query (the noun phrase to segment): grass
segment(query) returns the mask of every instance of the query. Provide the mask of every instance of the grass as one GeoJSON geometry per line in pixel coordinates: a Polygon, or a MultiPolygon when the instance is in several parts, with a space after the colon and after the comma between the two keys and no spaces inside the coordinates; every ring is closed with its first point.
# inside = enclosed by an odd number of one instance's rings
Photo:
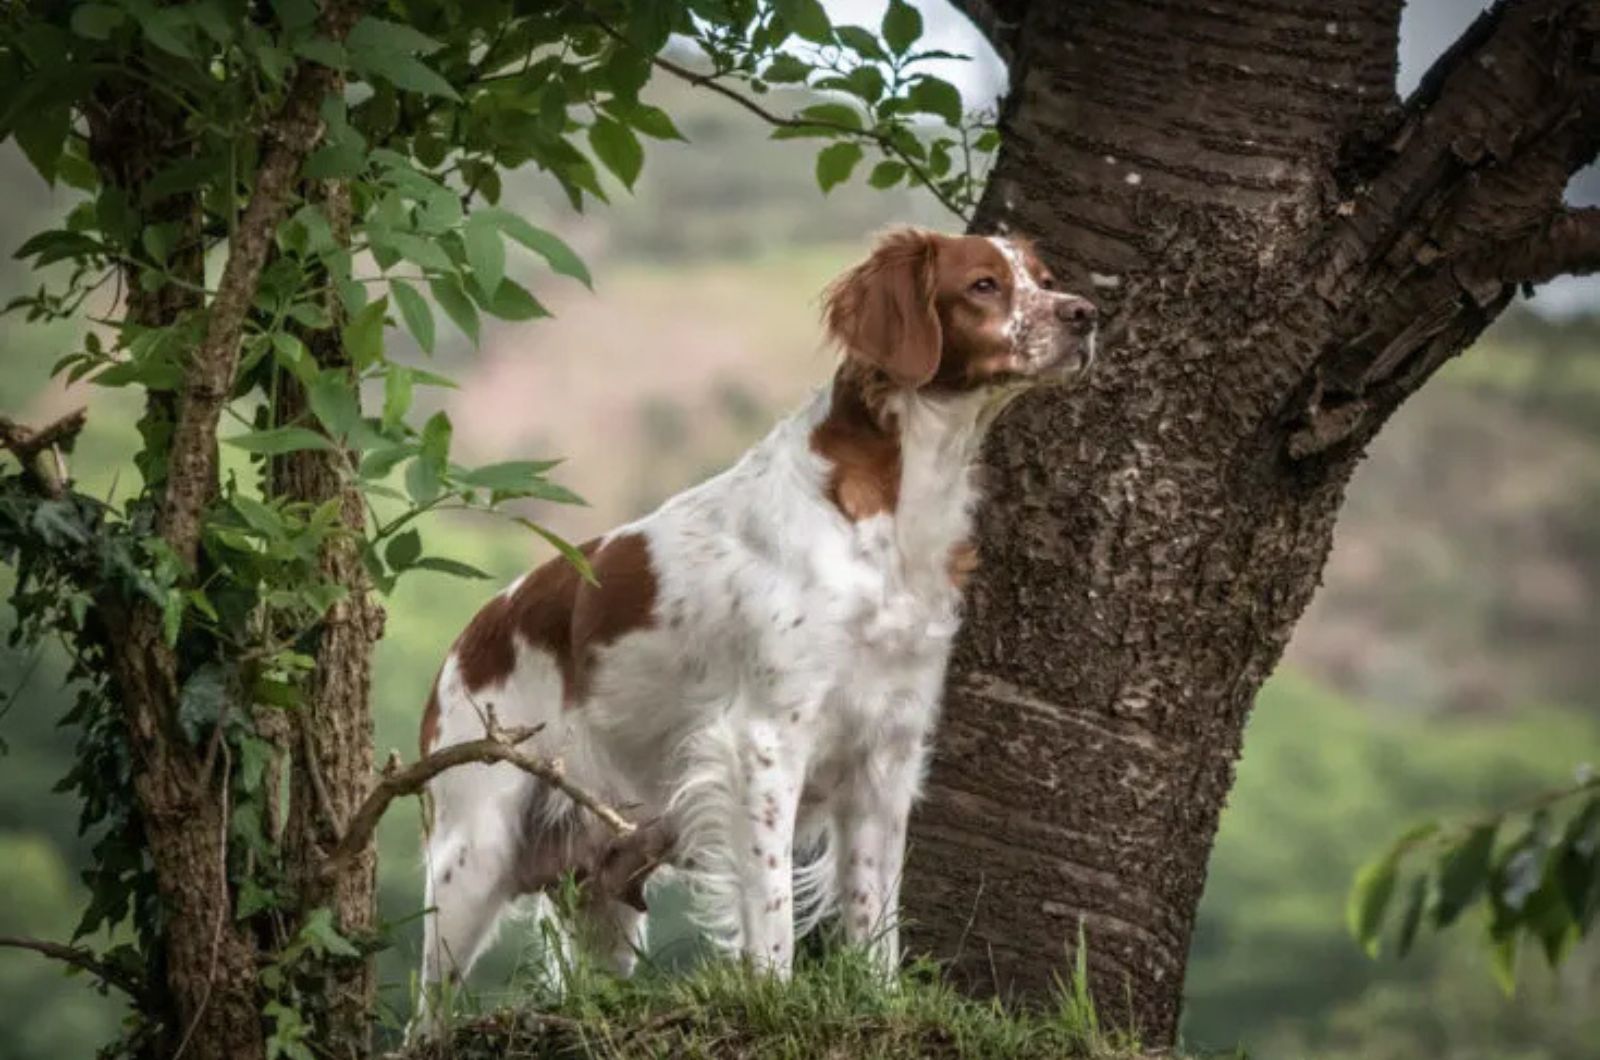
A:
{"type": "Polygon", "coordinates": [[[570,989],[559,997],[533,983],[529,1008],[503,1010],[472,1018],[456,1026],[447,1038],[405,1054],[409,1060],[541,1060],[548,1058],[691,1057],[711,1060],[927,1057],[937,1058],[1131,1060],[1142,1056],[1137,1042],[1099,1028],[1078,967],[1052,1004],[1028,1011],[1010,1011],[995,1002],[965,998],[943,981],[932,964],[917,964],[886,984],[860,951],[835,949],[823,955],[802,957],[790,982],[780,982],[729,961],[707,961],[687,971],[671,973],[647,966],[627,981],[578,968],[569,972],[570,989]]]}

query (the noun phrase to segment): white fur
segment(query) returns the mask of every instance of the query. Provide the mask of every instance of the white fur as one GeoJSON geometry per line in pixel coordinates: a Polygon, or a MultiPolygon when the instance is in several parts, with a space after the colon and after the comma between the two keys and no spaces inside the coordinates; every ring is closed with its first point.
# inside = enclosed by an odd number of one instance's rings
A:
{"type": "MultiPolygon", "coordinates": [[[[871,945],[886,969],[898,962],[898,894],[908,813],[919,789],[961,600],[948,572],[952,548],[969,536],[976,495],[970,474],[985,429],[1016,387],[933,397],[902,390],[888,400],[901,436],[902,473],[896,510],[852,522],[827,497],[828,463],[810,447],[812,432],[830,408],[827,389],[778,425],[734,466],[619,531],[644,535],[658,583],[652,624],[599,649],[589,696],[583,704],[564,710],[559,672],[548,653],[524,645],[505,684],[467,695],[452,658],[439,682],[440,746],[483,735],[476,705],[492,701],[504,725],[546,725],[536,749],[563,758],[573,781],[641,819],[665,813],[679,831],[677,863],[695,898],[695,914],[713,937],[762,967],[786,975],[799,934],[837,907],[848,939],[871,945]]],[[[511,894],[509,866],[528,829],[560,828],[576,808],[510,767],[469,766],[444,773],[433,784],[436,824],[428,842],[428,906],[424,984],[436,983],[451,966],[463,972],[482,950],[511,894]]],[[[625,971],[642,939],[634,917],[595,909],[614,966],[625,971]]],[[[1001,246],[1030,295],[1038,290],[1008,243],[1001,246]]]]}

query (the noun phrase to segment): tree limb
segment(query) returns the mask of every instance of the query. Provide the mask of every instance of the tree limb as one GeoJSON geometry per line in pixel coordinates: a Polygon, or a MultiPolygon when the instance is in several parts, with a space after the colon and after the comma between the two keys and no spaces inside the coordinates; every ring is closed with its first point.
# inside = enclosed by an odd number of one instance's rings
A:
{"type": "Polygon", "coordinates": [[[68,450],[86,424],[87,408],[80,408],[41,428],[33,429],[25,427],[6,417],[0,417],[0,445],[18,460],[26,474],[33,478],[42,492],[53,499],[58,499],[64,495],[67,483],[67,472],[59,451],[68,450]],[[50,460],[42,459],[48,452],[50,460]]]}
{"type": "MultiPolygon", "coordinates": [[[[792,118],[776,114],[717,80],[714,74],[702,74],[657,54],[650,57],[652,65],[693,86],[707,89],[728,99],[773,127],[793,129],[824,129],[871,141],[906,167],[918,183],[927,190],[948,210],[965,223],[971,222],[969,215],[943,193],[923,167],[894,143],[889,136],[875,131],[826,120],[792,118]]],[[[629,43],[627,37],[596,14],[585,9],[589,18],[606,34],[623,43],[629,43]]]]}
{"type": "Polygon", "coordinates": [[[1501,279],[1511,282],[1537,284],[1565,275],[1584,275],[1600,271],[1600,207],[1561,209],[1535,232],[1521,239],[1508,241],[1485,255],[1486,263],[1501,279]]]}
{"type": "Polygon", "coordinates": [[[1534,229],[1557,207],[1570,174],[1593,159],[1600,142],[1600,68],[1593,56],[1600,39],[1600,0],[1502,0],[1476,21],[1427,73],[1386,141],[1353,166],[1372,175],[1347,191],[1324,248],[1317,290],[1334,306],[1347,305],[1375,264],[1398,272],[1445,258],[1458,260],[1534,229]]]}
{"type": "Polygon", "coordinates": [[[334,877],[366,848],[389,805],[398,797],[419,794],[432,779],[449,770],[467,764],[510,763],[567,795],[573,802],[600,820],[616,838],[625,839],[636,833],[638,827],[566,777],[564,765],[559,759],[546,759],[520,750],[520,746],[535,736],[543,726],[501,728],[491,708],[485,718],[485,737],[441,748],[404,767],[392,765],[351,817],[343,835],[320,869],[325,878],[334,877]]]}
{"type": "Polygon", "coordinates": [[[104,962],[87,949],[32,938],[6,935],[0,937],[0,948],[14,948],[32,951],[47,957],[87,971],[106,984],[117,988],[136,1001],[142,1000],[146,993],[142,984],[136,979],[104,962]]]}
{"type": "MultiPolygon", "coordinates": [[[[302,65],[281,109],[266,128],[263,139],[270,145],[258,170],[252,195],[234,234],[217,293],[209,309],[205,333],[186,372],[170,448],[168,476],[158,523],[164,538],[185,564],[194,565],[200,531],[200,515],[216,491],[216,435],[220,414],[233,386],[241,334],[278,226],[283,217],[302,163],[324,133],[319,108],[338,76],[331,68],[308,62],[302,65]]],[[[323,34],[341,42],[357,18],[361,5],[355,0],[335,0],[326,7],[322,21],[323,34]]]]}

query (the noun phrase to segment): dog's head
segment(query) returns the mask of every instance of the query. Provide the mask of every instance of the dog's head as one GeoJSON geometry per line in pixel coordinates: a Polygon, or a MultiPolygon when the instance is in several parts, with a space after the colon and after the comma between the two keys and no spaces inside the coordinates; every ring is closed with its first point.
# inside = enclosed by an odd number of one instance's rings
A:
{"type": "Polygon", "coordinates": [[[918,229],[895,229],[881,238],[870,257],[833,282],[824,296],[827,330],[849,356],[879,369],[895,386],[932,392],[963,392],[996,385],[1070,380],[1087,368],[1094,356],[1097,310],[1088,300],[1060,289],[1027,240],[1014,237],[949,236],[918,229]]]}

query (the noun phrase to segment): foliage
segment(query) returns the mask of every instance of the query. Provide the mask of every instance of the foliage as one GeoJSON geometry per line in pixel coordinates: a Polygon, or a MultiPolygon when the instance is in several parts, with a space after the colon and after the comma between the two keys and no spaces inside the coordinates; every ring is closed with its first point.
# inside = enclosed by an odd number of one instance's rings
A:
{"type": "MultiPolygon", "coordinates": [[[[81,828],[96,830],[90,901],[76,935],[112,928],[132,933],[103,956],[159,982],[165,918],[137,777],[153,764],[130,748],[130,737],[173,744],[207,782],[219,772],[230,914],[258,939],[268,1055],[305,1056],[327,1014],[314,999],[321,969],[359,960],[383,939],[346,937],[283,860],[293,749],[275,741],[276,717],[322,711],[311,682],[331,615],[370,585],[388,592],[410,571],[483,576],[456,557],[425,554],[415,520],[448,509],[500,511],[515,501],[579,502],[549,477],[554,462],[521,460],[471,468],[453,460],[450,419],[414,413],[417,387],[452,385],[447,377],[389,357],[383,327],[397,320],[431,353],[443,319],[476,343],[484,315],[517,322],[547,315],[537,297],[508,274],[508,248],[520,245],[558,274],[590,284],[586,265],[558,236],[500,205],[503,172],[528,165],[552,177],[575,210],[610,197],[601,171],[631,189],[644,166],[643,140],[682,138],[671,117],[638,96],[657,66],[736,98],[774,124],[776,137],[821,137],[816,179],[824,191],[848,178],[870,146],[884,157],[868,178],[873,187],[918,183],[959,212],[972,206],[994,130],[963,114],[956,89],[923,69],[944,54],[917,50],[921,16],[894,0],[877,32],[832,24],[816,1],[646,3],[388,2],[352,21],[311,0],[206,0],[184,5],[117,2],[11,4],[0,17],[0,137],[15,139],[41,177],[81,193],[63,224],[32,236],[16,251],[45,281],[5,305],[31,322],[96,323],[54,369],[63,379],[136,394],[143,402],[135,486],[122,501],[41,490],[26,472],[0,476],[0,560],[16,566],[14,646],[59,638],[72,658],[78,760],[64,783],[82,799],[81,828]],[[159,614],[159,658],[170,658],[176,690],[154,719],[139,716],[118,661],[130,651],[125,615],[159,614]],[[832,96],[784,118],[750,102],[729,84],[763,95],[775,85],[804,85],[832,96]],[[286,475],[308,457],[337,476],[335,492],[308,499],[285,487],[286,475]],[[198,541],[183,541],[162,499],[200,491],[198,541]],[[674,35],[698,49],[708,73],[656,58],[674,35]],[[317,127],[307,156],[292,155],[307,91],[317,127]],[[184,418],[210,400],[225,414],[225,431],[199,421],[184,418]],[[360,557],[359,578],[328,559],[346,548],[360,557]],[[268,250],[258,271],[247,248],[264,241],[268,250]],[[271,166],[289,158],[288,186],[271,166]],[[226,321],[243,306],[237,339],[226,321]]],[[[518,516],[582,568],[582,556],[543,528],[518,516]]]]}
{"type": "Polygon", "coordinates": [[[1600,784],[1585,765],[1574,783],[1542,794],[1506,810],[1460,822],[1425,821],[1410,829],[1356,875],[1346,914],[1351,931],[1372,956],[1378,952],[1385,927],[1392,927],[1396,952],[1403,957],[1409,952],[1422,925],[1445,930],[1475,905],[1484,911],[1494,974],[1507,994],[1515,990],[1518,954],[1524,941],[1538,944],[1552,969],[1560,965],[1575,943],[1590,932],[1600,911],[1600,784]]]}
{"type": "MultiPolygon", "coordinates": [[[[1246,733],[1245,749],[1211,864],[1186,978],[1185,1041],[1196,1050],[1244,1045],[1250,1056],[1377,1060],[1422,1056],[1483,1060],[1513,1056],[1537,1060],[1577,1060],[1591,1056],[1600,1016],[1588,1002],[1600,963],[1600,944],[1593,937],[1579,944],[1559,971],[1529,960],[1513,998],[1500,991],[1476,952],[1480,908],[1463,914],[1474,932],[1421,933],[1404,961],[1388,943],[1375,961],[1353,943],[1343,924],[1350,879],[1395,823],[1511,804],[1539,791],[1554,763],[1600,755],[1600,727],[1586,711],[1523,703],[1507,715],[1429,715],[1402,698],[1369,702],[1348,699],[1289,668],[1264,686],[1246,733]]],[[[1448,386],[1430,400],[1451,397],[1448,386]]]]}

